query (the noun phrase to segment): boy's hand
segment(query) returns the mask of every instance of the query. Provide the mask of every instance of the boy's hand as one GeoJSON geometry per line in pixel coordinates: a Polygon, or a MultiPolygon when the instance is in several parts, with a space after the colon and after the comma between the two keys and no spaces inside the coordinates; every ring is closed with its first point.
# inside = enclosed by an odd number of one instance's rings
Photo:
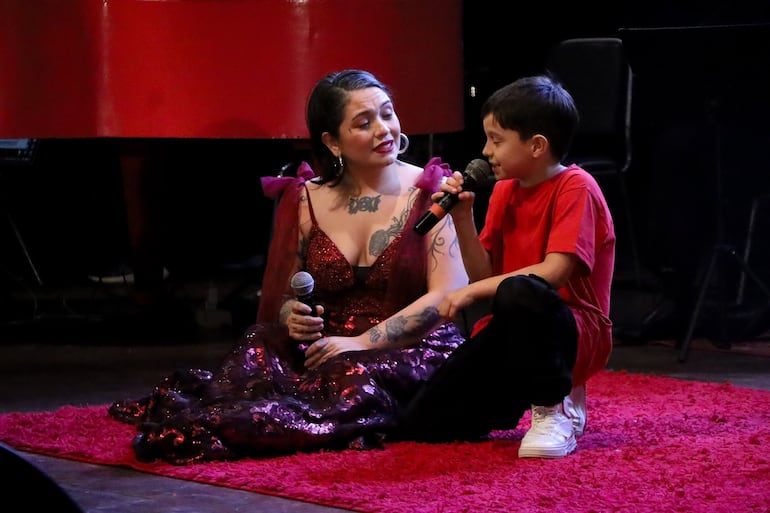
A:
{"type": "Polygon", "coordinates": [[[466,286],[447,294],[438,307],[438,311],[440,316],[448,320],[454,320],[460,311],[471,305],[475,300],[474,296],[471,293],[470,287],[466,286]]]}
{"type": "Polygon", "coordinates": [[[456,171],[440,184],[439,191],[435,193],[431,196],[434,201],[438,201],[444,196],[448,194],[456,194],[459,201],[455,207],[448,212],[452,215],[460,211],[466,213],[471,211],[475,193],[471,191],[467,191],[463,189],[464,179],[462,173],[456,171]]]}

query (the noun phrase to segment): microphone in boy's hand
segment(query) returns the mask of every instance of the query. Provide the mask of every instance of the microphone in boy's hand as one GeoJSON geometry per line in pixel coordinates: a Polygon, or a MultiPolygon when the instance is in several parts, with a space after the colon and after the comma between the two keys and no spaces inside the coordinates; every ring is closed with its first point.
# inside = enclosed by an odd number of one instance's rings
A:
{"type": "MultiPolygon", "coordinates": [[[[414,231],[420,235],[425,235],[459,202],[459,198],[457,194],[445,194],[439,201],[432,204],[430,208],[420,219],[414,226],[414,231]]],[[[470,191],[480,187],[486,186],[494,182],[495,178],[487,161],[480,159],[473,159],[466,167],[462,174],[464,182],[462,186],[463,190],[470,191]]]]}
{"type": "Polygon", "coordinates": [[[313,315],[318,316],[319,312],[316,306],[317,304],[313,293],[314,285],[314,279],[309,273],[302,271],[295,273],[291,280],[291,287],[296,299],[301,302],[309,306],[313,311],[313,315]]]}

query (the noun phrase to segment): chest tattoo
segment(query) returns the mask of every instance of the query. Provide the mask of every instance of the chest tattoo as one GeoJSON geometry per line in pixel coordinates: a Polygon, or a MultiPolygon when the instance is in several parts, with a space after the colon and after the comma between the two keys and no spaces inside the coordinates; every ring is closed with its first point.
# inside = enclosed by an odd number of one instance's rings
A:
{"type": "Polygon", "coordinates": [[[348,214],[355,214],[359,212],[374,212],[378,211],[381,199],[381,195],[376,196],[350,197],[348,201],[348,214]]]}

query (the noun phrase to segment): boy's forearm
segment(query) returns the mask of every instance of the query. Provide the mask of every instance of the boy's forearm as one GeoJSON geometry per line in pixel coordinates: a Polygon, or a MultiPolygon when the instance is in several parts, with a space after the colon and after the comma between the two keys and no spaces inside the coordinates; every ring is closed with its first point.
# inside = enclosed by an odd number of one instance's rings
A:
{"type": "Polygon", "coordinates": [[[474,282],[485,278],[491,275],[491,264],[489,255],[478,239],[478,233],[472,216],[457,220],[456,218],[455,223],[458,239],[458,243],[462,256],[464,266],[470,282],[474,282]]]}
{"type": "Polygon", "coordinates": [[[491,262],[488,254],[481,244],[477,242],[475,246],[467,249],[462,249],[465,268],[470,281],[468,282],[473,283],[487,278],[492,275],[492,271],[491,262]]]}

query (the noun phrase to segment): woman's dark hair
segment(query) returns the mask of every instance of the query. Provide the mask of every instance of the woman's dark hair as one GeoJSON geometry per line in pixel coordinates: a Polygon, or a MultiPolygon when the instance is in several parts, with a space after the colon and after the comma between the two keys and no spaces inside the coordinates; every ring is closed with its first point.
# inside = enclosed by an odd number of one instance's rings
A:
{"type": "Polygon", "coordinates": [[[309,96],[306,112],[306,122],[309,131],[314,168],[323,183],[329,182],[335,186],[341,178],[338,160],[325,145],[322,138],[323,133],[327,132],[336,138],[339,138],[339,130],[343,121],[350,91],[375,87],[384,91],[388,96],[392,97],[388,88],[369,72],[355,69],[349,69],[328,74],[317,82],[309,96]]]}
{"type": "Polygon", "coordinates": [[[548,139],[552,154],[561,161],[568,151],[578,123],[578,112],[572,97],[557,81],[547,76],[534,76],[519,79],[497,90],[484,102],[481,112],[482,119],[491,114],[502,128],[517,131],[524,140],[540,133],[548,139]]]}

